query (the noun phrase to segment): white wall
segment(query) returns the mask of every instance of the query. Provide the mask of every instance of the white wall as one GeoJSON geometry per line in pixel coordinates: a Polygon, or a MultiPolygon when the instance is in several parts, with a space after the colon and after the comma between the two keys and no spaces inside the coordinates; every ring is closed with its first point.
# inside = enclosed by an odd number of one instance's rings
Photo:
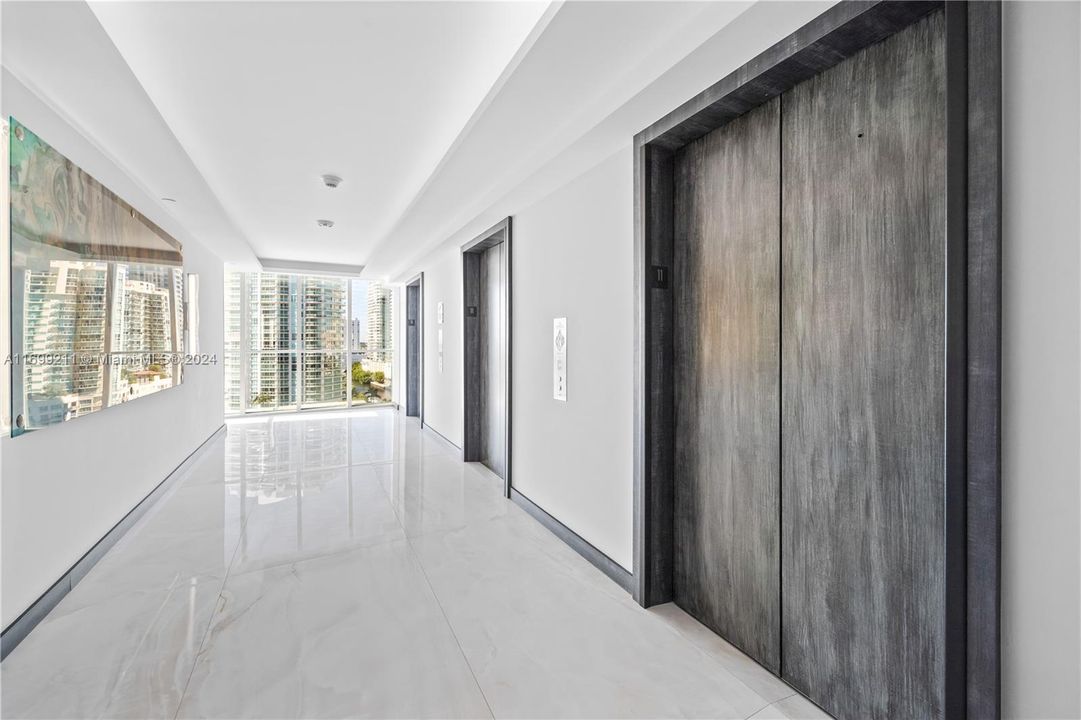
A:
{"type": "MultiPolygon", "coordinates": [[[[539,202],[513,214],[513,332],[512,371],[513,483],[515,488],[629,571],[632,564],[632,404],[633,290],[631,282],[632,247],[632,157],[630,145],[539,202]],[[551,334],[554,317],[568,317],[568,402],[552,399],[551,334]]],[[[455,243],[434,253],[417,269],[425,271],[424,324],[425,423],[460,447],[463,433],[462,266],[459,246],[455,243]],[[441,326],[444,338],[444,368],[439,373],[437,335],[441,326]],[[438,302],[444,302],[444,325],[436,323],[438,302]]],[[[404,358],[404,343],[396,353],[404,358]]]]}
{"type": "Polygon", "coordinates": [[[514,217],[513,378],[513,483],[521,492],[625,568],[632,565],[632,458],[631,435],[633,327],[631,264],[633,256],[631,139],[634,133],[816,16],[831,2],[758,3],[727,26],[731,13],[709,15],[717,31],[703,44],[682,58],[666,56],[663,66],[635,68],[645,87],[628,102],[614,102],[608,117],[517,186],[505,188],[490,207],[394,279],[403,282],[422,270],[425,274],[424,357],[425,422],[460,447],[462,440],[462,296],[460,246],[508,214],[514,217]],[[566,315],[570,340],[568,403],[558,405],[551,398],[551,319],[566,315]],[[435,307],[440,300],[445,304],[443,373],[437,371],[435,307]]]}
{"type": "MultiPolygon", "coordinates": [[[[458,246],[452,246],[433,253],[424,267],[423,327],[424,341],[424,423],[460,448],[463,442],[463,368],[462,331],[463,327],[462,284],[462,263],[458,246]],[[443,366],[441,371],[438,362],[439,349],[438,334],[441,328],[443,332],[443,366]],[[437,321],[437,306],[441,301],[444,306],[444,321],[441,326],[437,321]]],[[[397,354],[404,357],[404,344],[399,347],[397,354]]]]}
{"type": "MultiPolygon", "coordinates": [[[[200,274],[200,351],[217,355],[219,365],[185,368],[183,385],[52,428],[14,438],[0,438],[0,484],[2,488],[2,594],[0,600],[3,627],[11,623],[223,422],[223,388],[221,358],[223,338],[223,263],[214,253],[190,237],[94,145],[5,71],[3,77],[2,113],[13,116],[184,243],[185,271],[200,274]]],[[[1,292],[8,293],[6,277],[1,292]]]]}
{"type": "Polygon", "coordinates": [[[1073,3],[1011,2],[1004,9],[1003,412],[1003,693],[1005,716],[1012,718],[1076,718],[1081,716],[1081,450],[1081,345],[1081,224],[1079,220],[1081,103],[1081,5],[1073,3]]]}
{"type": "Polygon", "coordinates": [[[513,222],[513,483],[515,488],[629,571],[632,567],[632,452],[633,364],[632,205],[633,153],[630,145],[538,203],[515,214],[513,222]],[[552,320],[557,317],[567,317],[567,402],[552,399],[552,320]]]}
{"type": "MultiPolygon", "coordinates": [[[[632,158],[630,145],[548,197],[514,215],[513,226],[513,473],[514,487],[629,571],[632,564],[631,406],[632,402],[633,291],[630,278],[632,257],[632,158]],[[552,399],[550,338],[554,317],[568,317],[568,403],[552,399]]],[[[457,244],[437,251],[419,268],[425,272],[424,323],[425,424],[461,447],[463,414],[462,313],[462,262],[457,244]],[[441,326],[444,334],[444,369],[439,373],[437,335],[441,326]],[[444,325],[436,323],[438,302],[444,302],[444,325]]],[[[404,359],[404,341],[401,337],[397,355],[404,359]]],[[[404,392],[404,374],[397,391],[404,392]]]]}

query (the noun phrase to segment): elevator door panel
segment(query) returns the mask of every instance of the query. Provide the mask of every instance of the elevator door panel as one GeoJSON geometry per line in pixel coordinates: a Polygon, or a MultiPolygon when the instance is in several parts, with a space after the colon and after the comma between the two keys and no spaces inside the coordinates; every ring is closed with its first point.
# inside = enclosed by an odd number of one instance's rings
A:
{"type": "Polygon", "coordinates": [[[420,355],[420,285],[408,285],[406,289],[406,314],[407,318],[406,341],[406,416],[419,417],[421,401],[420,396],[420,372],[421,368],[420,355]]]}
{"type": "Polygon", "coordinates": [[[945,133],[944,26],[941,12],[928,18],[789,91],[782,98],[782,577],[783,677],[840,718],[938,717],[942,715],[944,618],[944,367],[945,133]]]}
{"type": "Polygon", "coordinates": [[[507,420],[505,367],[506,363],[507,339],[503,337],[506,310],[503,303],[504,289],[504,245],[500,243],[485,250],[480,257],[481,310],[480,314],[482,345],[482,365],[481,374],[483,386],[481,393],[483,400],[482,426],[480,434],[480,460],[502,478],[506,478],[506,426],[507,420]]]}
{"type": "Polygon", "coordinates": [[[683,148],[677,156],[675,178],[676,219],[673,274],[675,347],[675,448],[674,587],[676,604],[772,670],[779,670],[779,326],[779,100],[774,100],[683,148]]]}

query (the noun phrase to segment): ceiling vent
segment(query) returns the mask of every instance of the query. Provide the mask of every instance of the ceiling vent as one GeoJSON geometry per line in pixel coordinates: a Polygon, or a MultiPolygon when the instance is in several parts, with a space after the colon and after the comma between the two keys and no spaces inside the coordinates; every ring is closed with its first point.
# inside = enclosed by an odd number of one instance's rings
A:
{"type": "Polygon", "coordinates": [[[334,221],[326,219],[320,219],[316,221],[318,226],[322,228],[332,228],[334,225],[334,221]]]}
{"type": "Polygon", "coordinates": [[[342,181],[342,178],[338,176],[330,174],[321,175],[321,178],[325,186],[331,189],[334,189],[338,187],[342,181]]]}

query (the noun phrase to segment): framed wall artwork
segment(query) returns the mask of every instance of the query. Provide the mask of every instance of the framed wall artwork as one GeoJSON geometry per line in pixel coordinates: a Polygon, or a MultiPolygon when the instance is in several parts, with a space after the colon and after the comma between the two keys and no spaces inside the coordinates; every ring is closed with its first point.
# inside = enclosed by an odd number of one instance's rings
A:
{"type": "Polygon", "coordinates": [[[11,324],[10,373],[12,436],[39,430],[176,386],[182,382],[185,279],[181,244],[24,125],[11,118],[8,132],[10,267],[10,318],[11,324]]]}

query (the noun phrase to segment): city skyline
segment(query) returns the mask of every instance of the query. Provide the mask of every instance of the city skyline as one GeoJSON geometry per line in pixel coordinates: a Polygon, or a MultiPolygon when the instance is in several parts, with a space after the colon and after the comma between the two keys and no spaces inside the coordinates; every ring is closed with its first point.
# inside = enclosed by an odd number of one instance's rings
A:
{"type": "MultiPolygon", "coordinates": [[[[352,389],[354,398],[359,389],[351,365],[360,361],[367,373],[380,373],[382,387],[391,373],[386,350],[371,354],[373,337],[381,344],[391,329],[392,290],[378,283],[321,276],[308,276],[291,274],[227,272],[225,282],[226,315],[225,372],[225,402],[229,412],[299,406],[306,407],[345,404],[352,389]]],[[[366,376],[363,397],[369,402],[368,387],[372,376],[366,376]]]]}
{"type": "Polygon", "coordinates": [[[164,363],[165,356],[179,350],[181,312],[174,312],[182,303],[182,270],[173,267],[84,260],[56,260],[18,271],[23,289],[23,322],[20,329],[25,358],[22,372],[13,371],[14,395],[20,405],[22,430],[55,424],[178,384],[180,367],[164,363]]]}

